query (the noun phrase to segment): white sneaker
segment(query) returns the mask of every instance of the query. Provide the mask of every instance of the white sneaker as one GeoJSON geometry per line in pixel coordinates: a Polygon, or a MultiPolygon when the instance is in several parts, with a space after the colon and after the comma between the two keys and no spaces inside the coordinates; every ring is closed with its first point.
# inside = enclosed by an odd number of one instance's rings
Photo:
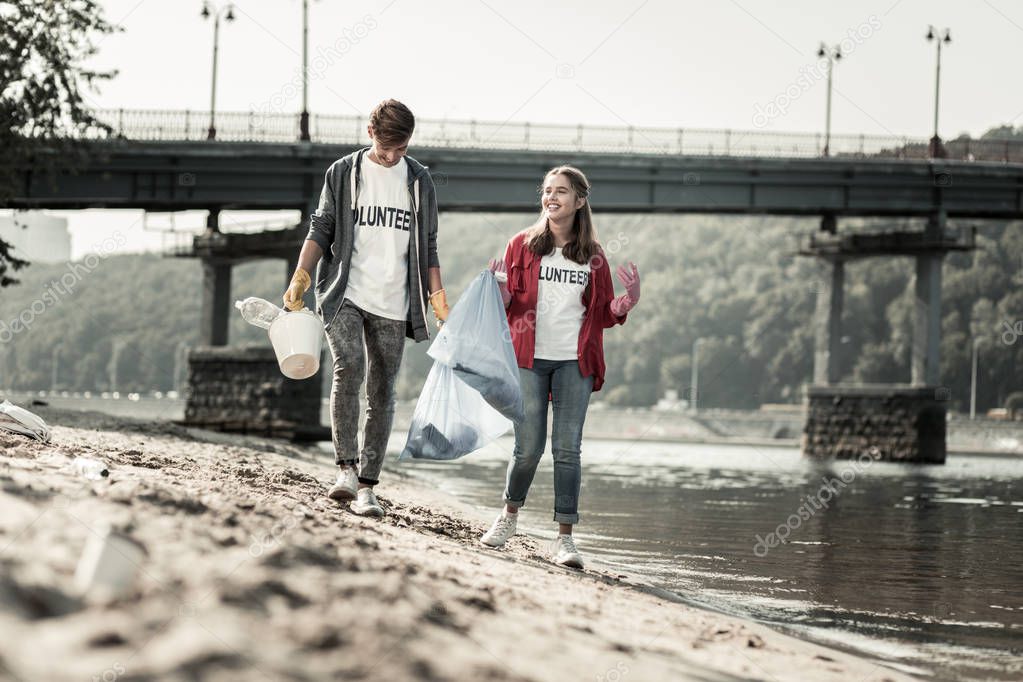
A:
{"type": "Polygon", "coordinates": [[[582,569],[584,566],[582,557],[576,547],[572,536],[560,534],[555,542],[552,551],[554,556],[553,560],[555,564],[578,569],[582,569]]]}
{"type": "Polygon", "coordinates": [[[501,547],[515,534],[517,523],[517,513],[511,514],[503,510],[491,527],[481,538],[480,542],[485,545],[492,547],[501,547]]]}
{"type": "Polygon", "coordinates": [[[357,498],[351,505],[351,511],[356,514],[365,516],[380,517],[384,516],[384,510],[379,504],[374,492],[371,487],[358,488],[357,494],[357,498]]]}
{"type": "Polygon", "coordinates": [[[336,481],[327,494],[329,498],[340,501],[351,500],[356,497],[358,488],[358,477],[354,467],[345,466],[347,467],[341,467],[336,481]]]}

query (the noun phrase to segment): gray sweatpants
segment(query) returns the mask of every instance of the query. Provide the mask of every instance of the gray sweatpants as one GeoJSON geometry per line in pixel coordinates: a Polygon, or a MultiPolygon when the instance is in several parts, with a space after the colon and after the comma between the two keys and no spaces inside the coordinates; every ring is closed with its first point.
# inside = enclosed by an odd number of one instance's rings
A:
{"type": "Polygon", "coordinates": [[[402,359],[405,339],[406,321],[384,318],[362,310],[345,298],[341,308],[326,330],[327,339],[333,358],[333,378],[330,400],[332,423],[332,439],[335,451],[335,462],[340,466],[353,466],[360,463],[359,482],[371,485],[378,483],[394,413],[395,383],[402,359]],[[365,375],[368,354],[367,413],[361,462],[358,453],[359,391],[365,375]]]}

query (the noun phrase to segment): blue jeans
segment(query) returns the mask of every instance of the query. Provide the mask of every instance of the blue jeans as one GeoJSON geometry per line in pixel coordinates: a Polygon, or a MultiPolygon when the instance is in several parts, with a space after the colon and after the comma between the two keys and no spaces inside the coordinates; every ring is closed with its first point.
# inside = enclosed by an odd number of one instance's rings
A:
{"type": "Polygon", "coordinates": [[[535,359],[533,369],[519,368],[525,416],[523,423],[515,425],[515,443],[513,456],[509,463],[504,502],[515,507],[523,506],[537,467],[546,447],[548,406],[553,398],[553,416],[552,449],[554,461],[555,521],[568,524],[578,523],[578,502],[581,480],[580,454],[583,427],[593,384],[593,377],[582,377],[577,360],[559,361],[535,359]]]}

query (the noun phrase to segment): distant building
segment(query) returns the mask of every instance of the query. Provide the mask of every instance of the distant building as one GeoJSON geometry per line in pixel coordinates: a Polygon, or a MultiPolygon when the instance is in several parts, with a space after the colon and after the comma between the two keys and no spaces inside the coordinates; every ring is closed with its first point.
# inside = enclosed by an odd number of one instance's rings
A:
{"type": "Polygon", "coordinates": [[[40,211],[29,211],[0,216],[0,238],[14,246],[13,256],[32,262],[45,263],[58,263],[70,261],[71,256],[71,241],[66,219],[49,215],[40,211]]]}

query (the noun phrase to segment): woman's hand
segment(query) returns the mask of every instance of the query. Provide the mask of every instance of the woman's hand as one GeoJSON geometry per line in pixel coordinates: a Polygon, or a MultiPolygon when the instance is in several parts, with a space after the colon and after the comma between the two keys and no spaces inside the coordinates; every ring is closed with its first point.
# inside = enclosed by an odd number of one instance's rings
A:
{"type": "Polygon", "coordinates": [[[637,267],[634,263],[630,261],[627,266],[621,265],[618,267],[616,273],[619,280],[626,288],[626,292],[633,306],[639,301],[640,295],[640,280],[637,267]]]}
{"type": "Polygon", "coordinates": [[[497,280],[504,305],[507,309],[511,299],[511,295],[508,287],[506,265],[503,259],[489,259],[488,268],[495,276],[497,280]]]}
{"type": "Polygon", "coordinates": [[[627,266],[620,265],[615,272],[619,280],[626,289],[626,293],[614,299],[611,303],[611,311],[617,317],[625,316],[638,302],[640,297],[640,278],[636,265],[630,261],[627,266]]]}

